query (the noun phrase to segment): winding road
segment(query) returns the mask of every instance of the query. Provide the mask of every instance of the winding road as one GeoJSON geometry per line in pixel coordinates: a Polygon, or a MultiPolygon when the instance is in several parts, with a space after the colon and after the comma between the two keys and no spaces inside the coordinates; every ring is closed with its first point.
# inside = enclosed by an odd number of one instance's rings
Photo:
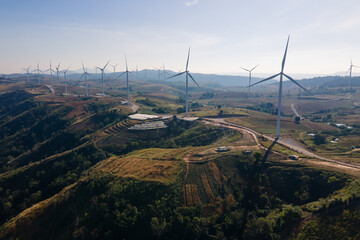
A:
{"type": "Polygon", "coordinates": [[[305,119],[300,115],[295,107],[295,104],[291,104],[291,108],[294,113],[298,118],[299,116],[301,120],[305,119]]]}
{"type": "MultiPolygon", "coordinates": [[[[325,161],[334,164],[353,169],[360,171],[360,165],[342,162],[342,161],[332,159],[320,156],[306,149],[302,146],[295,141],[297,140],[291,139],[280,139],[276,142],[292,150],[307,156],[325,161]]],[[[257,140],[256,136],[262,136],[271,141],[275,140],[273,137],[266,135],[260,133],[254,130],[244,126],[232,123],[226,122],[224,118],[204,118],[203,121],[209,124],[226,127],[228,128],[241,130],[245,130],[254,135],[257,140]]]]}

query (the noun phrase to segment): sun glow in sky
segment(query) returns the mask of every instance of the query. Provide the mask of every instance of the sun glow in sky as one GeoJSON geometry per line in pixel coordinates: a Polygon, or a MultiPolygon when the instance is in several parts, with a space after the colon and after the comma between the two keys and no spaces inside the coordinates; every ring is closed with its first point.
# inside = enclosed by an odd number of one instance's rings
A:
{"type": "MultiPolygon", "coordinates": [[[[130,69],[159,67],[165,64],[166,68],[175,71],[184,70],[188,46],[191,46],[190,68],[191,72],[212,73],[218,74],[222,73],[248,75],[240,67],[250,68],[258,64],[257,73],[278,73],[287,38],[291,34],[287,61],[285,69],[287,73],[310,74],[332,74],[346,71],[349,67],[351,57],[355,65],[360,65],[360,3],[355,0],[276,0],[272,1],[264,0],[245,1],[241,0],[138,0],[131,1],[119,0],[67,0],[59,1],[37,0],[0,0],[0,73],[24,72],[20,69],[32,65],[34,70],[38,61],[41,69],[47,69],[50,60],[56,65],[60,60],[62,68],[80,69],[82,60],[88,68],[104,65],[109,59],[113,65],[118,64],[118,71],[124,70],[124,53],[126,53],[130,69]]],[[[355,74],[360,71],[354,68],[355,74]]]]}

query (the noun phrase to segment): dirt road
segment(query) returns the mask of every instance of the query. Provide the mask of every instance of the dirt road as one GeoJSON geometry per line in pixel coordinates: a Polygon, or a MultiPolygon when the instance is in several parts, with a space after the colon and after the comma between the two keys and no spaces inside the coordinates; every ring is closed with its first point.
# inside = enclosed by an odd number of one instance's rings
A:
{"type": "MultiPolygon", "coordinates": [[[[360,170],[360,165],[353,164],[340,161],[320,156],[304,148],[303,146],[296,142],[296,140],[287,138],[288,139],[279,139],[277,142],[282,145],[292,150],[307,156],[325,161],[334,164],[343,166],[348,168],[352,168],[358,170],[360,170]]],[[[228,128],[241,130],[243,129],[254,134],[255,138],[257,137],[255,136],[262,136],[266,138],[271,141],[275,140],[273,137],[266,135],[261,134],[258,132],[247,127],[236,124],[226,122],[225,119],[221,118],[204,118],[204,120],[203,121],[209,124],[213,124],[219,126],[227,127],[228,128]]]]}
{"type": "Polygon", "coordinates": [[[291,104],[291,108],[294,113],[298,118],[299,116],[301,120],[304,119],[298,112],[296,108],[295,109],[295,104],[291,104]]]}

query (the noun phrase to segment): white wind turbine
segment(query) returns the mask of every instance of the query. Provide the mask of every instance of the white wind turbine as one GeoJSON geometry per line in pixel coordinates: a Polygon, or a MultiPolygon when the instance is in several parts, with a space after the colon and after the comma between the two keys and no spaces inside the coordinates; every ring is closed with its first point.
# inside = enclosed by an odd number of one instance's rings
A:
{"type": "Polygon", "coordinates": [[[50,65],[49,69],[45,70],[45,72],[50,71],[51,86],[53,87],[53,80],[52,73],[55,72],[52,68],[52,65],[50,60],[50,65]]]}
{"type": "Polygon", "coordinates": [[[56,78],[58,88],[59,86],[59,80],[60,66],[60,61],[58,65],[59,66],[54,67],[56,68],[56,73],[57,77],[56,78]]]}
{"type": "Polygon", "coordinates": [[[196,85],[200,88],[196,81],[195,80],[189,72],[188,68],[190,52],[190,47],[189,47],[187,59],[186,66],[186,70],[183,72],[181,72],[172,76],[166,79],[168,79],[173,78],[177,76],[179,76],[185,73],[186,75],[186,117],[188,117],[188,96],[189,98],[188,89],[188,78],[190,77],[196,85]]]}
{"type": "Polygon", "coordinates": [[[71,66],[71,64],[67,69],[63,71],[65,84],[65,93],[67,96],[68,92],[68,82],[66,76],[67,72],[71,66]]]}
{"type": "Polygon", "coordinates": [[[104,89],[104,71],[108,64],[109,64],[110,60],[109,60],[103,68],[97,67],[95,68],[98,69],[101,71],[102,83],[102,96],[105,96],[104,89]]]}
{"type": "Polygon", "coordinates": [[[252,71],[260,65],[258,64],[250,70],[242,67],[239,67],[248,72],[249,72],[249,79],[248,90],[248,94],[250,94],[250,87],[251,83],[252,71]]]}
{"type": "Polygon", "coordinates": [[[29,69],[32,67],[30,66],[26,68],[23,68],[24,71],[25,69],[27,76],[27,82],[28,84],[30,80],[29,69]]]}
{"type": "Polygon", "coordinates": [[[165,83],[166,77],[166,75],[171,75],[166,71],[165,66],[164,64],[163,66],[163,70],[161,74],[162,76],[163,74],[163,79],[165,83]]]}
{"type": "Polygon", "coordinates": [[[87,75],[91,75],[87,72],[87,68],[86,70],[83,63],[82,64],[83,70],[83,74],[81,75],[80,80],[84,77],[86,90],[85,92],[85,96],[88,96],[88,88],[87,79],[87,75]]]}
{"type": "Polygon", "coordinates": [[[39,63],[37,63],[37,67],[34,71],[33,69],[33,72],[37,72],[38,74],[37,73],[38,77],[38,82],[40,85],[40,72],[42,72],[39,68],[39,63]]]}
{"type": "Polygon", "coordinates": [[[122,75],[126,74],[126,78],[127,90],[127,103],[128,107],[130,106],[129,91],[129,73],[130,73],[132,72],[128,71],[128,67],[126,55],[125,55],[126,71],[120,74],[116,79],[120,78],[122,75]]]}
{"type": "Polygon", "coordinates": [[[160,68],[154,67],[155,70],[157,70],[158,77],[158,81],[160,81],[160,77],[161,73],[160,75],[161,67],[160,68]]]}
{"type": "Polygon", "coordinates": [[[119,65],[117,64],[115,65],[111,65],[113,68],[113,76],[115,76],[116,72],[116,67],[119,65]]]}
{"type": "Polygon", "coordinates": [[[284,73],[284,70],[287,52],[290,36],[289,34],[288,38],[285,51],[282,62],[281,71],[281,72],[272,76],[262,80],[249,86],[250,87],[266,81],[274,78],[278,76],[280,76],[279,89],[278,101],[277,120],[277,125],[276,136],[275,141],[277,141],[279,139],[280,135],[280,120],[281,110],[282,92],[282,88],[283,76],[284,76],[288,79],[307,92],[311,94],[310,92],[298,83],[292,78],[284,73]]]}
{"type": "Polygon", "coordinates": [[[360,68],[359,66],[353,65],[352,60],[353,59],[350,59],[351,65],[350,63],[350,67],[347,72],[349,72],[349,81],[348,84],[350,88],[351,86],[352,71],[353,67],[357,67],[360,68]]]}

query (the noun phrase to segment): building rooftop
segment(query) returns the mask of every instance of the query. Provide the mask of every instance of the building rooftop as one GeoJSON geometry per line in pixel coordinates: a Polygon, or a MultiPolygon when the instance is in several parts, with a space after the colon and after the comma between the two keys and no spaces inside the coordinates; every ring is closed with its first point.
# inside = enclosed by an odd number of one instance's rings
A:
{"type": "Polygon", "coordinates": [[[154,121],[150,122],[146,122],[141,124],[137,124],[127,129],[132,130],[149,130],[158,129],[167,128],[168,126],[162,121],[154,121]]]}
{"type": "Polygon", "coordinates": [[[186,121],[194,121],[200,119],[197,117],[180,117],[179,119],[186,121]]]}
{"type": "Polygon", "coordinates": [[[161,117],[156,115],[140,114],[134,114],[129,116],[130,119],[141,120],[155,119],[159,119],[161,117]]]}

